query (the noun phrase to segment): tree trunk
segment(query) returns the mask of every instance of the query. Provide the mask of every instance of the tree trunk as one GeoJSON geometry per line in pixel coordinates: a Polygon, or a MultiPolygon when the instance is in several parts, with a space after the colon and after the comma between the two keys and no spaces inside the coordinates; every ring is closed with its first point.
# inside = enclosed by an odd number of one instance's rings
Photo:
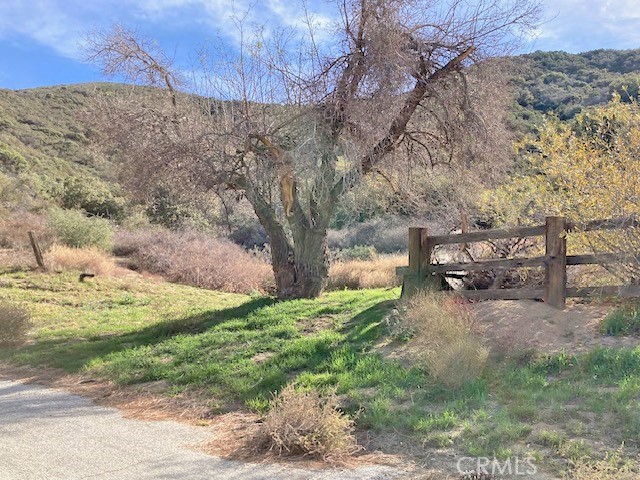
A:
{"type": "Polygon", "coordinates": [[[293,247],[277,234],[273,235],[268,231],[271,246],[272,264],[275,277],[278,298],[314,298],[322,294],[327,284],[328,269],[329,265],[326,244],[326,230],[307,229],[293,247]]]}
{"type": "Polygon", "coordinates": [[[329,265],[327,247],[327,227],[332,214],[334,202],[327,202],[326,209],[321,212],[314,208],[313,222],[307,217],[297,203],[292,216],[288,219],[293,239],[293,244],[278,219],[273,208],[253,189],[249,183],[245,181],[244,185],[247,196],[268,236],[271,250],[272,264],[278,298],[314,298],[320,295],[326,287],[329,265]]]}

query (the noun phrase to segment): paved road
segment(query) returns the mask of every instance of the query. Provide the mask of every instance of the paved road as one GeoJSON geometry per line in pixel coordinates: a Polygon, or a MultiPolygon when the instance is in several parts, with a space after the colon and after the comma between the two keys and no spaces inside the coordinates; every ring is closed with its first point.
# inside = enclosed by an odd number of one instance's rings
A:
{"type": "Polygon", "coordinates": [[[342,480],[381,480],[393,478],[398,473],[386,467],[365,467],[348,471],[309,471],[277,465],[250,464],[213,457],[188,447],[204,443],[209,435],[206,428],[190,426],[174,422],[149,422],[122,418],[118,410],[94,405],[87,399],[58,390],[8,381],[0,381],[0,480],[69,480],[92,479],[142,480],[161,479],[254,480],[342,480]]]}

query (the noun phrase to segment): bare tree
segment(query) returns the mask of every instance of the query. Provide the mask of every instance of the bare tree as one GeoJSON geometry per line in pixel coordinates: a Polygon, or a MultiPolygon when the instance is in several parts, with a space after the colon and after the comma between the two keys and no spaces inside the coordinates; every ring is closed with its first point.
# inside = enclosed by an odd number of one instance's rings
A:
{"type": "Polygon", "coordinates": [[[118,145],[129,166],[127,175],[139,190],[166,178],[184,188],[231,189],[244,193],[268,235],[278,292],[281,297],[315,297],[325,289],[328,267],[325,235],[339,199],[367,175],[380,174],[399,165],[447,163],[470,154],[470,138],[481,139],[491,134],[474,106],[474,88],[467,79],[472,65],[507,52],[538,17],[539,7],[535,0],[481,0],[471,3],[465,0],[341,0],[336,4],[337,20],[331,34],[318,34],[312,15],[307,15],[307,31],[247,31],[246,22],[237,18],[240,47],[219,50],[211,64],[203,53],[203,67],[196,77],[199,96],[181,93],[169,61],[149,42],[121,28],[93,35],[88,41],[89,59],[102,64],[105,72],[124,74],[131,80],[165,88],[169,95],[164,103],[143,95],[118,100],[113,96],[101,110],[103,131],[118,145]]]}

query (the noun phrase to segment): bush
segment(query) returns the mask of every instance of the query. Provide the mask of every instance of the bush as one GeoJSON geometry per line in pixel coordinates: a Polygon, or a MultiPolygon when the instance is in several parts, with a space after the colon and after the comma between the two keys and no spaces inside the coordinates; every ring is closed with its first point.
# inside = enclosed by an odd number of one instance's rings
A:
{"type": "Polygon", "coordinates": [[[271,290],[273,283],[273,276],[271,266],[228,240],[212,237],[202,233],[192,232],[176,232],[160,229],[117,233],[114,250],[115,254],[129,257],[137,268],[162,275],[174,282],[230,292],[241,293],[250,293],[257,290],[262,291],[271,290]]]}
{"type": "Polygon", "coordinates": [[[106,275],[110,273],[114,270],[115,266],[114,260],[102,250],[94,247],[84,248],[74,248],[58,245],[54,245],[45,253],[45,262],[48,268],[58,272],[70,270],[75,271],[79,271],[96,275],[106,275]]]}
{"type": "Polygon", "coordinates": [[[480,375],[488,359],[488,351],[474,330],[474,322],[471,312],[456,297],[430,292],[421,292],[406,300],[401,301],[398,309],[404,325],[403,331],[407,332],[411,339],[410,355],[416,363],[426,368],[430,375],[447,386],[457,388],[480,375]]]}
{"type": "Polygon", "coordinates": [[[603,320],[601,326],[601,332],[606,335],[616,336],[633,335],[640,335],[640,311],[637,306],[624,306],[609,313],[603,320]]]}
{"type": "Polygon", "coordinates": [[[118,220],[124,218],[125,208],[125,204],[123,199],[114,195],[106,183],[95,178],[89,177],[68,177],[64,182],[62,192],[62,206],[66,209],[80,209],[85,211],[91,215],[118,220]]]}
{"type": "Polygon", "coordinates": [[[23,342],[31,325],[31,319],[28,311],[17,306],[1,301],[0,304],[0,345],[15,345],[23,342]]]}
{"type": "Polygon", "coordinates": [[[94,247],[104,250],[110,250],[113,242],[113,231],[111,225],[108,220],[97,217],[87,217],[82,211],[78,210],[53,209],[49,212],[48,219],[48,225],[54,233],[59,242],[66,246],[75,248],[94,247]]]}
{"type": "Polygon", "coordinates": [[[408,261],[406,255],[384,255],[368,261],[363,260],[343,261],[334,262],[330,267],[329,272],[328,289],[342,289],[347,288],[351,289],[392,287],[400,285],[400,280],[396,274],[396,267],[406,265],[408,261]]]}
{"type": "Polygon", "coordinates": [[[339,249],[332,252],[332,257],[334,261],[366,260],[375,260],[378,256],[376,249],[372,246],[360,245],[356,245],[356,246],[343,249],[339,249]]]}
{"type": "Polygon", "coordinates": [[[326,461],[339,459],[348,456],[358,450],[354,434],[354,423],[350,418],[337,409],[338,402],[335,393],[322,398],[315,390],[302,392],[295,390],[293,386],[289,385],[270,401],[269,411],[265,417],[256,438],[258,447],[286,455],[309,455],[319,457],[326,461]]]}
{"type": "Polygon", "coordinates": [[[393,253],[407,250],[407,242],[408,240],[407,229],[408,222],[398,220],[394,218],[380,218],[364,222],[351,225],[340,230],[330,230],[328,233],[328,243],[330,248],[335,249],[343,249],[366,245],[375,247],[376,251],[382,253],[393,253]]]}

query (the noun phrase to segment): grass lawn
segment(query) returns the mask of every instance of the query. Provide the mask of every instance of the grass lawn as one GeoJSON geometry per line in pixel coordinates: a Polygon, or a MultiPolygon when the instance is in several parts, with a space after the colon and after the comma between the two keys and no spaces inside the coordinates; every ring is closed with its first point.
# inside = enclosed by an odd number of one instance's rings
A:
{"type": "Polygon", "coordinates": [[[141,279],[97,278],[82,284],[71,274],[50,275],[30,273],[13,273],[0,276],[0,299],[22,304],[31,311],[35,324],[31,343],[18,348],[0,350],[0,360],[23,364],[51,366],[105,377],[126,385],[165,379],[172,396],[191,389],[216,400],[218,411],[243,407],[263,413],[271,394],[290,382],[322,389],[336,388],[346,410],[355,415],[358,427],[379,432],[401,432],[410,441],[427,449],[448,449],[468,455],[507,457],[515,454],[532,456],[539,462],[559,472],[585,456],[595,458],[625,443],[625,455],[638,454],[640,435],[640,350],[597,350],[579,357],[563,354],[546,357],[533,356],[526,352],[514,352],[507,358],[493,358],[483,377],[454,391],[432,380],[425,371],[384,356],[376,346],[387,334],[384,318],[399,294],[398,288],[331,292],[316,300],[277,301],[273,299],[222,293],[141,279]]]}

